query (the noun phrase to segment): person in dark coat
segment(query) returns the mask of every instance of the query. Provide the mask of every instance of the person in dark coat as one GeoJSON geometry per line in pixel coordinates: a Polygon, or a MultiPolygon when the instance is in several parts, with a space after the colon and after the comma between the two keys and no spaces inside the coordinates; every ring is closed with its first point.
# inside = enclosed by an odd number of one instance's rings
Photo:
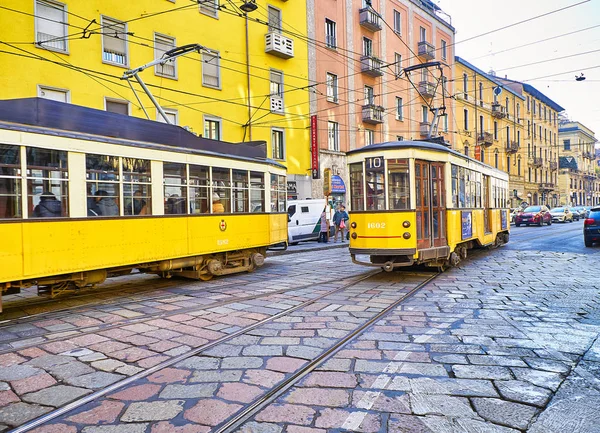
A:
{"type": "Polygon", "coordinates": [[[61,202],[57,199],[53,193],[48,191],[44,191],[40,197],[40,202],[34,209],[32,216],[38,218],[43,218],[62,217],[62,211],[61,202]]]}
{"type": "Polygon", "coordinates": [[[97,197],[96,200],[95,209],[100,216],[119,216],[119,209],[117,205],[112,197],[108,197],[108,193],[104,190],[100,190],[96,192],[97,197]]]}
{"type": "Polygon", "coordinates": [[[335,213],[333,217],[333,221],[336,229],[335,228],[334,242],[337,242],[337,237],[338,233],[341,233],[341,241],[345,243],[345,232],[346,228],[348,219],[349,221],[349,216],[345,209],[345,207],[342,203],[339,208],[335,213]]]}

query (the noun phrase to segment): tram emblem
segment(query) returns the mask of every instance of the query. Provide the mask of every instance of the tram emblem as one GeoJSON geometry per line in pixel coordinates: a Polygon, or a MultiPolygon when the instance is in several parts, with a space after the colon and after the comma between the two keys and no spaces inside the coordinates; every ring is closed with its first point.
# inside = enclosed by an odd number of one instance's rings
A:
{"type": "Polygon", "coordinates": [[[225,231],[227,229],[227,225],[225,221],[226,220],[221,220],[219,224],[219,227],[221,231],[225,231]]]}

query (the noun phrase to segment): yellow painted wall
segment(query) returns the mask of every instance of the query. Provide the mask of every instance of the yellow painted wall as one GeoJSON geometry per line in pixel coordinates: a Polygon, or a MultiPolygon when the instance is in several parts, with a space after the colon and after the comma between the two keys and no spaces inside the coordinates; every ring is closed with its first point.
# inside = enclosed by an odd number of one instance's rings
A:
{"type": "MultiPolygon", "coordinates": [[[[192,53],[177,60],[178,76],[176,80],[155,75],[154,68],[147,68],[140,75],[163,107],[178,109],[179,125],[190,126],[195,133],[203,134],[203,115],[222,118],[222,140],[236,142],[250,139],[242,125],[248,122],[245,29],[245,19],[220,11],[217,19],[200,13],[197,4],[184,1],[123,2],[116,0],[67,1],[69,30],[68,54],[42,49],[35,46],[34,0],[3,0],[2,5],[7,8],[0,10],[0,40],[11,43],[1,47],[10,54],[0,52],[0,100],[38,96],[38,85],[69,90],[71,103],[103,110],[105,97],[131,101],[131,116],[145,117],[126,81],[119,80],[126,68],[103,63],[101,35],[94,33],[83,39],[81,31],[95,18],[89,29],[98,29],[102,15],[121,21],[129,21],[127,31],[134,34],[128,36],[129,67],[134,68],[152,61],[154,57],[153,41],[155,32],[176,38],[176,45],[198,43],[221,54],[221,90],[202,86],[200,54],[192,53]],[[87,75],[81,72],[82,67],[88,70],[87,75]]],[[[285,129],[286,164],[290,174],[305,174],[310,165],[309,142],[308,91],[304,89],[308,82],[307,43],[301,39],[306,35],[306,3],[301,1],[257,0],[258,9],[248,16],[267,22],[267,3],[281,10],[284,34],[294,40],[294,57],[286,60],[265,53],[266,24],[249,21],[250,80],[252,115],[256,124],[252,129],[252,140],[266,140],[271,157],[271,126],[285,129]],[[269,100],[270,84],[269,73],[270,68],[284,72],[284,115],[270,113],[269,100]]],[[[140,92],[141,100],[152,120],[158,114],[146,95],[140,92]]]]}

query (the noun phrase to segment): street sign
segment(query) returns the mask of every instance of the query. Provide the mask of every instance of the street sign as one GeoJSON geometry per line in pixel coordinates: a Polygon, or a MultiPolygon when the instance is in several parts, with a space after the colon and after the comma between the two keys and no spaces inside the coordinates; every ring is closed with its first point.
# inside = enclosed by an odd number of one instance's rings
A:
{"type": "Polygon", "coordinates": [[[331,169],[328,168],[324,170],[324,176],[323,181],[324,179],[323,188],[323,195],[326,197],[330,195],[331,194],[332,186],[332,180],[331,169]]]}
{"type": "Polygon", "coordinates": [[[319,162],[319,155],[318,138],[317,119],[317,115],[312,115],[311,118],[311,165],[312,179],[320,179],[319,162]]]}

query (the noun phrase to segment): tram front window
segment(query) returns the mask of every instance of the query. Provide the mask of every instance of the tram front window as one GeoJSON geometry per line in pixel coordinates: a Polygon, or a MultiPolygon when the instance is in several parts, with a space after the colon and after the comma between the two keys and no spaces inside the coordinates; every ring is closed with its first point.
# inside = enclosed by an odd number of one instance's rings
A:
{"type": "Polygon", "coordinates": [[[388,160],[388,190],[389,210],[406,210],[410,208],[410,195],[409,172],[408,159],[394,159],[392,160],[388,160]]]}
{"type": "Polygon", "coordinates": [[[380,157],[366,158],[366,194],[367,210],[385,210],[385,192],[384,169],[383,158],[380,157]]]}

